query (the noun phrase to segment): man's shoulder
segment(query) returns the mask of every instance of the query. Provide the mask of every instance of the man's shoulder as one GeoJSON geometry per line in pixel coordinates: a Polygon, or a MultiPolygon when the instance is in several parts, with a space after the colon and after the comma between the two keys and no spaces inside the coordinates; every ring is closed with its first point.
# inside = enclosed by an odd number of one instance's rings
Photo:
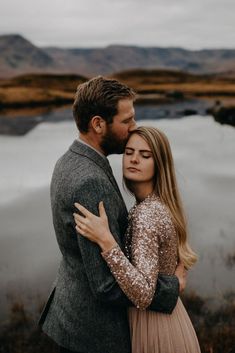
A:
{"type": "Polygon", "coordinates": [[[93,173],[98,174],[102,174],[102,168],[98,165],[97,165],[95,161],[85,155],[80,154],[76,154],[69,150],[68,150],[58,159],[55,165],[54,171],[58,171],[68,173],[79,173],[80,176],[93,173]]]}
{"type": "Polygon", "coordinates": [[[58,182],[63,184],[66,183],[68,188],[70,184],[71,188],[76,185],[76,188],[88,187],[88,186],[96,188],[102,185],[109,185],[110,181],[105,169],[104,169],[93,160],[87,157],[87,156],[75,154],[71,151],[67,151],[66,153],[59,158],[55,165],[52,178],[52,182],[58,182]]]}

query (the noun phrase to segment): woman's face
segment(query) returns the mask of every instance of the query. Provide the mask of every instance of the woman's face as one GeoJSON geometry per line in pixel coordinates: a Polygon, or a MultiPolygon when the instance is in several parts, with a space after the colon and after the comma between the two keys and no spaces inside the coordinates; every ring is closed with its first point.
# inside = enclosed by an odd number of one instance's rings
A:
{"type": "Polygon", "coordinates": [[[142,182],[146,183],[147,182],[152,183],[155,174],[154,161],[150,148],[147,142],[143,138],[138,135],[134,133],[129,139],[126,146],[123,157],[123,174],[125,178],[131,181],[136,182],[142,182]]]}

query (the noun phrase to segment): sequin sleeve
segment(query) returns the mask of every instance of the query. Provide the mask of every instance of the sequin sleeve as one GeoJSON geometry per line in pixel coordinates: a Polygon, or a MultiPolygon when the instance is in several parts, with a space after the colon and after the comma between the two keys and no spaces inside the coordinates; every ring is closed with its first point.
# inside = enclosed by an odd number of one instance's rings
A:
{"type": "Polygon", "coordinates": [[[106,252],[103,252],[102,255],[119,285],[123,291],[138,309],[146,309],[152,301],[156,286],[157,278],[159,270],[159,258],[158,254],[159,244],[159,237],[161,230],[161,220],[159,218],[155,208],[149,207],[145,207],[139,207],[139,208],[132,218],[132,234],[131,257],[131,263],[122,251],[118,245],[106,252]]]}

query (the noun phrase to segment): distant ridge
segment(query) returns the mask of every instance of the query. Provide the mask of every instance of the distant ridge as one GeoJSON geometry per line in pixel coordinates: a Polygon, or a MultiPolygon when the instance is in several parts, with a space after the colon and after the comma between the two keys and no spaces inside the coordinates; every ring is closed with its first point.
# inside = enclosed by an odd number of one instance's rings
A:
{"type": "Polygon", "coordinates": [[[173,69],[200,74],[230,72],[231,75],[235,75],[235,49],[209,49],[194,51],[178,48],[141,47],[135,46],[111,45],[105,48],[77,48],[65,49],[54,47],[39,48],[20,35],[15,34],[0,36],[0,78],[5,78],[28,73],[72,73],[90,77],[99,74],[108,75],[125,70],[132,69],[154,69],[158,68],[167,69],[173,69]]]}
{"type": "Polygon", "coordinates": [[[0,76],[4,77],[17,75],[21,73],[24,73],[32,71],[35,72],[41,72],[51,68],[55,65],[53,57],[49,55],[42,49],[37,47],[27,40],[21,36],[16,34],[17,35],[10,35],[0,36],[0,76]]]}

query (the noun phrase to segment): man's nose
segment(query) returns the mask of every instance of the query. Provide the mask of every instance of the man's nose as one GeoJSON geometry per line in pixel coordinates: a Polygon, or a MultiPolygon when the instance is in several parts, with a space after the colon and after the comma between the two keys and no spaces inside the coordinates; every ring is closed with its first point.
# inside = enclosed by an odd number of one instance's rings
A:
{"type": "Polygon", "coordinates": [[[133,121],[132,121],[130,126],[129,127],[128,131],[130,132],[134,131],[137,127],[136,121],[133,119],[133,121]]]}

